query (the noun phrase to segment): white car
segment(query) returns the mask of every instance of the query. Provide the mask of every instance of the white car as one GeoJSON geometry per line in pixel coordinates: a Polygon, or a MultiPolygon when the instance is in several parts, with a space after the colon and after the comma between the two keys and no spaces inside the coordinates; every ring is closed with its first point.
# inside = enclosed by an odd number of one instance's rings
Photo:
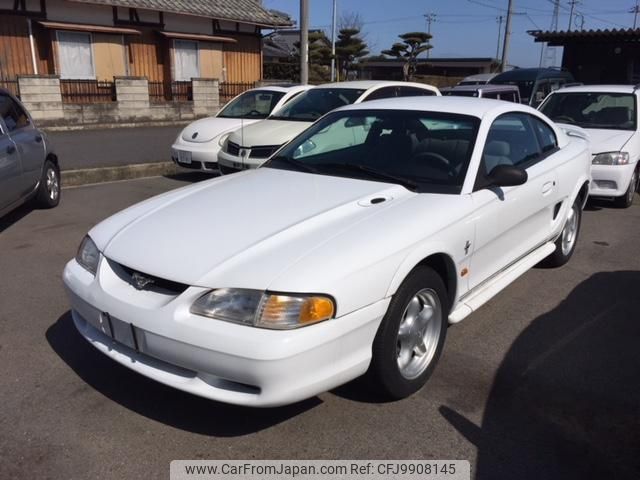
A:
{"type": "Polygon", "coordinates": [[[403,398],[418,390],[430,376],[443,349],[448,323],[458,323],[538,262],[562,266],[574,253],[589,184],[590,150],[585,137],[567,134],[531,107],[493,100],[432,97],[385,100],[350,106],[330,113],[286,146],[262,168],[206,181],[160,195],[121,212],[92,228],[63,272],[76,328],[98,350],[127,367],[164,384],[214,400],[251,406],[274,406],[295,402],[331,389],[367,373],[375,386],[391,398],[403,398]],[[354,145],[346,130],[361,139],[354,145]]]}
{"type": "Polygon", "coordinates": [[[250,125],[266,118],[273,111],[280,108],[297,95],[312,87],[299,85],[290,87],[272,86],[267,86],[246,91],[230,101],[214,116],[198,120],[190,124],[179,134],[171,148],[172,152],[172,160],[178,165],[182,167],[214,172],[218,172],[217,156],[223,142],[228,134],[244,126],[250,125]]]}
{"type": "Polygon", "coordinates": [[[591,85],[562,88],[550,94],[539,109],[556,122],[580,126],[588,132],[593,151],[592,172],[593,181],[590,191],[591,196],[613,197],[617,206],[624,208],[631,206],[640,178],[640,120],[638,106],[640,98],[640,91],[633,86],[619,85],[591,85]]]}
{"type": "Polygon", "coordinates": [[[321,85],[306,92],[282,108],[276,111],[266,120],[239,130],[227,137],[218,155],[220,170],[222,174],[234,173],[245,169],[256,168],[266,161],[276,150],[302,132],[323,115],[330,111],[342,106],[380,99],[413,96],[440,96],[439,90],[434,86],[417,83],[386,81],[351,81],[321,85]]]}

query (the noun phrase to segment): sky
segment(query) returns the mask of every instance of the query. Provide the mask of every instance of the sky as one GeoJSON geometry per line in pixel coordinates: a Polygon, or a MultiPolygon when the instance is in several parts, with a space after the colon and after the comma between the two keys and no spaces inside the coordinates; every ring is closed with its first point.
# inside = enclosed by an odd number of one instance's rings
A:
{"type": "MultiPolygon", "coordinates": [[[[428,12],[436,15],[431,27],[433,49],[429,52],[432,57],[496,57],[498,41],[498,17],[506,15],[508,0],[338,0],[338,17],[342,13],[359,13],[365,22],[363,30],[372,53],[376,54],[398,41],[397,35],[411,31],[427,31],[425,16],[428,12]]],[[[538,66],[541,58],[541,45],[534,42],[527,30],[548,30],[552,28],[553,0],[513,0],[515,14],[512,23],[512,36],[508,63],[522,67],[538,66]]],[[[635,14],[628,12],[636,5],[636,0],[580,0],[574,8],[581,15],[574,19],[572,30],[579,29],[632,28],[635,14]]],[[[310,28],[324,28],[329,35],[331,30],[332,0],[308,0],[310,5],[310,28]]],[[[263,6],[286,12],[298,22],[300,0],[263,0],[263,6]]],[[[570,0],[561,0],[560,14],[558,24],[559,30],[567,30],[569,22],[570,0]]],[[[557,51],[555,64],[559,65],[561,61],[561,51],[557,51]]],[[[546,62],[550,62],[553,57],[548,55],[546,62]]],[[[640,27],[640,14],[637,21],[640,27]]]]}

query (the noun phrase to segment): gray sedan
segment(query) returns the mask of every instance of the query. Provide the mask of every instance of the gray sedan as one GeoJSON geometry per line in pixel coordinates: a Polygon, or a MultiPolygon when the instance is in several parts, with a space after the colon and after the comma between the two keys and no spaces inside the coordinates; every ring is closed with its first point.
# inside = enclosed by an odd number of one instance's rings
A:
{"type": "Polygon", "coordinates": [[[40,208],[52,208],[58,205],[60,198],[60,172],[57,158],[51,150],[44,133],[39,130],[20,101],[6,91],[0,89],[0,216],[1,216],[33,198],[40,208]]]}

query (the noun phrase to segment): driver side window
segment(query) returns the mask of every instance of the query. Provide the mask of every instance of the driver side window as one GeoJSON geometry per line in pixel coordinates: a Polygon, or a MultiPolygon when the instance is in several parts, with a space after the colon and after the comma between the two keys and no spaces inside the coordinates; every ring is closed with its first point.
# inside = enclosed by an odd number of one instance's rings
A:
{"type": "Polygon", "coordinates": [[[497,165],[506,165],[519,167],[525,169],[538,161],[542,157],[536,134],[531,123],[531,119],[526,113],[506,113],[496,119],[489,130],[482,158],[480,174],[487,176],[497,165]]]}

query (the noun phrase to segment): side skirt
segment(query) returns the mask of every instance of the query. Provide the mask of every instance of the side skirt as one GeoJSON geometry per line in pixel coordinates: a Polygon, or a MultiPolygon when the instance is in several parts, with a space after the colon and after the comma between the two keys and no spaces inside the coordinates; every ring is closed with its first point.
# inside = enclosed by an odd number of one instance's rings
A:
{"type": "Polygon", "coordinates": [[[486,282],[479,286],[459,301],[455,309],[449,314],[449,323],[454,324],[460,322],[491,299],[510,284],[555,251],[555,244],[551,242],[547,242],[538,248],[503,270],[498,273],[486,282]]]}

